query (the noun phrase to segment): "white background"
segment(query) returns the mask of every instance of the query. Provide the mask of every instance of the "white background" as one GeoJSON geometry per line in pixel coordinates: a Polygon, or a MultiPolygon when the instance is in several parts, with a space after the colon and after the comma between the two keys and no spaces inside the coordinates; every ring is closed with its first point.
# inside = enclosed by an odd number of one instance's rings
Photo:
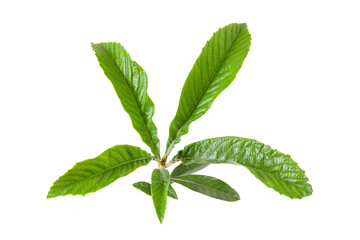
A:
{"type": "Polygon", "coordinates": [[[0,5],[0,115],[0,158],[1,164],[0,185],[0,239],[264,239],[359,239],[359,138],[360,38],[359,27],[360,19],[358,1],[227,1],[142,1],[87,1],[2,1],[0,5]],[[244,168],[230,165],[216,165],[203,170],[203,174],[213,175],[227,182],[239,192],[241,200],[234,203],[224,202],[195,193],[179,185],[175,186],[180,200],[169,199],[164,223],[160,225],[154,211],[151,198],[132,187],[132,183],[142,180],[149,181],[151,172],[156,166],[155,161],[101,190],[85,196],[70,196],[46,199],[47,192],[53,181],[79,161],[96,156],[108,148],[118,144],[129,144],[148,149],[131,125],[129,118],[123,110],[112,86],[103,73],[90,46],[90,42],[112,41],[121,42],[132,56],[147,72],[149,79],[149,94],[156,105],[154,120],[158,128],[163,152],[168,134],[168,126],[175,114],[181,89],[187,75],[205,43],[217,29],[233,22],[246,22],[253,39],[249,54],[232,85],[219,96],[206,114],[190,126],[190,131],[174,149],[174,153],[189,143],[207,138],[232,135],[256,139],[292,156],[306,172],[314,189],[313,195],[301,200],[291,200],[266,187],[244,168]]]}

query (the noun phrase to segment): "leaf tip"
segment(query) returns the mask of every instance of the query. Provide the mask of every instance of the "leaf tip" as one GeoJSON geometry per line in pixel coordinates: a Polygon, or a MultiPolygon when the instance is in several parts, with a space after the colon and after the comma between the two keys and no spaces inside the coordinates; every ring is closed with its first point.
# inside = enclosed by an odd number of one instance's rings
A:
{"type": "Polygon", "coordinates": [[[284,195],[290,198],[291,199],[301,199],[305,197],[307,197],[311,195],[312,195],[313,191],[312,186],[308,183],[307,183],[301,188],[300,188],[301,190],[302,191],[296,194],[291,194],[281,193],[279,194],[284,195]]]}
{"type": "Polygon", "coordinates": [[[307,190],[306,193],[300,198],[311,196],[313,192],[313,189],[311,184],[307,183],[306,186],[307,184],[307,190]]]}
{"type": "Polygon", "coordinates": [[[158,216],[158,217],[160,224],[162,224],[164,219],[164,217],[162,217],[158,216]]]}
{"type": "Polygon", "coordinates": [[[47,199],[54,198],[57,196],[51,192],[53,191],[50,189],[46,197],[47,199]]]}
{"type": "Polygon", "coordinates": [[[234,196],[234,202],[237,201],[239,201],[241,199],[239,194],[238,194],[234,196]]]}

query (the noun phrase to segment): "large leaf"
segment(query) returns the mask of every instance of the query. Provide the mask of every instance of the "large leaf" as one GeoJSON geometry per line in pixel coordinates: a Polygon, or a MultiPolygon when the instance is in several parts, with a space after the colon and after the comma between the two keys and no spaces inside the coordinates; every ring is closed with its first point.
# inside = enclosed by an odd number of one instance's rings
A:
{"type": "Polygon", "coordinates": [[[189,175],[198,171],[208,166],[210,164],[199,164],[195,163],[186,165],[186,164],[181,163],[172,171],[171,176],[171,177],[175,177],[180,176],[189,175]]]}
{"type": "MultiPolygon", "coordinates": [[[[133,186],[143,192],[150,196],[151,196],[151,184],[147,182],[141,181],[140,182],[134,183],[133,186]]],[[[170,184],[168,190],[167,195],[170,197],[176,199],[178,199],[177,195],[174,189],[170,184]]]]}
{"type": "Polygon", "coordinates": [[[151,193],[155,209],[160,222],[161,223],[162,223],[164,219],[167,201],[168,187],[169,189],[170,181],[170,175],[168,171],[164,168],[160,169],[162,170],[156,169],[154,170],[152,174],[151,181],[151,193]]]}
{"type": "Polygon", "coordinates": [[[192,190],[214,198],[227,201],[236,201],[240,199],[239,194],[231,187],[226,183],[219,179],[213,177],[201,175],[184,175],[186,176],[171,177],[171,179],[177,183],[182,185],[192,190]]]}
{"type": "Polygon", "coordinates": [[[104,43],[92,44],[92,47],[101,66],[105,74],[112,83],[123,107],[130,117],[134,128],[140,135],[142,139],[150,148],[154,155],[158,158],[160,158],[160,144],[157,135],[157,129],[152,119],[154,112],[154,105],[147,93],[148,84],[147,75],[143,69],[134,61],[132,61],[129,55],[126,51],[123,46],[118,43],[109,42],[111,43],[104,43]]]}
{"type": "Polygon", "coordinates": [[[204,115],[216,98],[224,89],[228,87],[235,78],[249,50],[251,39],[246,24],[231,24],[218,30],[206,44],[190,72],[183,87],[177,112],[170,126],[166,152],[168,156],[175,144],[179,142],[182,135],[187,134],[190,123],[204,115]]]}
{"type": "Polygon", "coordinates": [[[138,147],[127,145],[117,145],[107,150],[95,158],[76,163],[76,165],[66,173],[53,183],[53,184],[46,198],[51,198],[59,196],[64,196],[69,194],[76,195],[84,195],[91,192],[94,192],[110,184],[119,178],[127,175],[140,167],[148,164],[152,158],[150,154],[142,150],[138,147]]]}
{"type": "Polygon", "coordinates": [[[237,137],[219,137],[205,140],[193,143],[188,145],[173,158],[180,160],[185,164],[198,163],[226,163],[242,165],[249,169],[253,174],[267,186],[291,198],[300,198],[311,195],[312,189],[304,172],[290,156],[273,149],[269,146],[261,143],[255,140],[237,137]]]}

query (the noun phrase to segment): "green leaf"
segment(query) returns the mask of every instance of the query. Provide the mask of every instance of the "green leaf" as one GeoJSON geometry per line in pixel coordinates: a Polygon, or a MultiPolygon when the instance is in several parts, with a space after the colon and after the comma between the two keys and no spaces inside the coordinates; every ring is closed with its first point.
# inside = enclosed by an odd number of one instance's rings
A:
{"type": "Polygon", "coordinates": [[[168,187],[169,189],[170,181],[170,176],[168,171],[164,168],[160,169],[162,170],[156,169],[154,170],[152,174],[151,181],[151,193],[155,209],[160,222],[161,223],[162,223],[164,219],[167,201],[168,187]]]}
{"type": "Polygon", "coordinates": [[[196,120],[206,113],[216,98],[224,89],[228,87],[235,78],[237,73],[241,67],[250,47],[251,37],[248,31],[246,24],[230,24],[218,30],[206,44],[190,72],[183,87],[177,112],[170,126],[166,152],[169,155],[175,144],[180,142],[182,136],[188,133],[190,123],[196,120]]]}
{"type": "Polygon", "coordinates": [[[172,171],[171,176],[171,177],[175,177],[180,176],[189,175],[198,171],[208,166],[210,164],[199,164],[195,163],[186,165],[182,163],[181,163],[172,171]]]}
{"type": "Polygon", "coordinates": [[[143,181],[139,181],[141,182],[137,182],[133,184],[133,186],[146,194],[150,196],[151,196],[151,184],[147,182],[143,181]]]}
{"type": "Polygon", "coordinates": [[[242,165],[249,169],[253,174],[267,186],[291,198],[300,198],[311,195],[312,191],[312,187],[309,183],[304,171],[294,162],[290,156],[273,149],[269,146],[255,140],[237,137],[219,137],[196,142],[188,145],[173,158],[180,160],[185,164],[198,163],[226,163],[242,165]]]}
{"type": "Polygon", "coordinates": [[[147,182],[141,181],[139,182],[137,182],[133,184],[133,186],[146,194],[150,196],[151,196],[151,184],[147,182]]]}
{"type": "MultiPolygon", "coordinates": [[[[140,182],[134,183],[133,186],[143,192],[150,196],[151,196],[151,184],[147,182],[141,181],[140,182]]],[[[172,198],[177,199],[178,199],[177,195],[175,191],[171,185],[169,185],[168,191],[167,195],[172,198]]]]}
{"type": "Polygon", "coordinates": [[[178,198],[177,194],[174,189],[171,185],[170,183],[169,185],[168,192],[168,196],[175,199],[179,199],[178,198]]]}
{"type": "Polygon", "coordinates": [[[69,194],[76,195],[84,195],[91,192],[94,192],[110,184],[119,178],[127,175],[139,167],[147,165],[152,158],[150,154],[142,150],[138,147],[127,145],[117,145],[107,150],[95,158],[76,163],[76,165],[66,173],[53,183],[53,184],[46,198],[51,198],[59,196],[64,196],[69,194]]]}
{"type": "Polygon", "coordinates": [[[92,44],[93,49],[101,67],[107,77],[112,83],[123,107],[130,117],[134,128],[140,135],[143,142],[149,146],[153,154],[159,159],[160,157],[160,143],[157,134],[157,129],[152,119],[155,106],[147,93],[148,83],[146,72],[134,61],[132,61],[129,55],[126,51],[123,46],[118,43],[109,42],[111,43],[104,43],[92,44]]]}
{"type": "Polygon", "coordinates": [[[239,194],[231,187],[226,183],[221,180],[214,177],[207,176],[201,175],[184,175],[186,176],[171,177],[175,182],[184,186],[192,190],[214,198],[231,202],[239,200],[240,198],[239,194]]]}

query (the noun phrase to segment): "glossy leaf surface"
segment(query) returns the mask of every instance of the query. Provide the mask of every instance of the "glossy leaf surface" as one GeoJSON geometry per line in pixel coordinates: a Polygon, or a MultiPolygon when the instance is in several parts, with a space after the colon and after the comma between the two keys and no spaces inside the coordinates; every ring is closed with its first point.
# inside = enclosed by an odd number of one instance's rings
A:
{"type": "Polygon", "coordinates": [[[187,175],[183,176],[173,177],[171,179],[175,182],[184,186],[192,190],[217,199],[228,201],[236,201],[240,199],[239,194],[231,187],[226,183],[219,179],[213,177],[201,175],[187,175]]]}
{"type": "Polygon", "coordinates": [[[152,158],[150,154],[142,150],[138,147],[127,145],[117,145],[107,150],[95,158],[76,163],[76,165],[66,173],[53,183],[53,184],[46,198],[51,198],[59,196],[64,196],[69,194],[76,195],[84,195],[91,192],[94,192],[110,184],[119,178],[127,175],[140,167],[148,164],[152,158]]]}
{"type": "Polygon", "coordinates": [[[218,30],[206,44],[190,72],[183,87],[177,112],[170,126],[166,152],[169,155],[175,144],[179,142],[181,137],[188,132],[190,123],[204,115],[216,98],[224,89],[228,87],[235,78],[249,50],[251,39],[246,24],[230,24],[218,30]]]}
{"type": "Polygon", "coordinates": [[[170,175],[168,171],[164,168],[160,169],[162,170],[156,169],[154,170],[152,174],[151,181],[151,193],[155,209],[160,223],[162,223],[164,219],[167,201],[167,198],[168,190],[170,183],[170,175]]]}
{"type": "Polygon", "coordinates": [[[199,163],[226,163],[242,165],[249,169],[253,174],[267,186],[291,198],[300,198],[311,195],[312,191],[312,187],[309,183],[304,171],[294,162],[290,156],[273,149],[269,146],[255,140],[237,137],[219,137],[205,140],[193,143],[188,145],[173,158],[181,160],[184,164],[199,163]]]}
{"type": "Polygon", "coordinates": [[[147,75],[143,69],[134,61],[132,61],[129,55],[126,51],[123,46],[118,43],[108,42],[110,43],[104,43],[92,44],[92,47],[98,60],[100,65],[108,79],[112,82],[114,88],[125,110],[130,116],[134,129],[139,133],[144,143],[148,145],[153,153],[158,158],[160,158],[160,144],[157,135],[157,129],[152,119],[155,107],[147,92],[148,84],[147,75]]]}
{"type": "MultiPolygon", "coordinates": [[[[151,184],[147,182],[141,181],[140,182],[134,183],[133,186],[143,192],[150,196],[151,196],[151,184]]],[[[169,185],[168,192],[168,196],[175,199],[178,199],[177,195],[174,189],[171,185],[169,185]]]]}
{"type": "Polygon", "coordinates": [[[188,165],[181,163],[172,171],[171,176],[171,177],[175,177],[180,176],[189,175],[198,171],[208,166],[210,164],[197,164],[199,163],[186,164],[188,165]]]}

